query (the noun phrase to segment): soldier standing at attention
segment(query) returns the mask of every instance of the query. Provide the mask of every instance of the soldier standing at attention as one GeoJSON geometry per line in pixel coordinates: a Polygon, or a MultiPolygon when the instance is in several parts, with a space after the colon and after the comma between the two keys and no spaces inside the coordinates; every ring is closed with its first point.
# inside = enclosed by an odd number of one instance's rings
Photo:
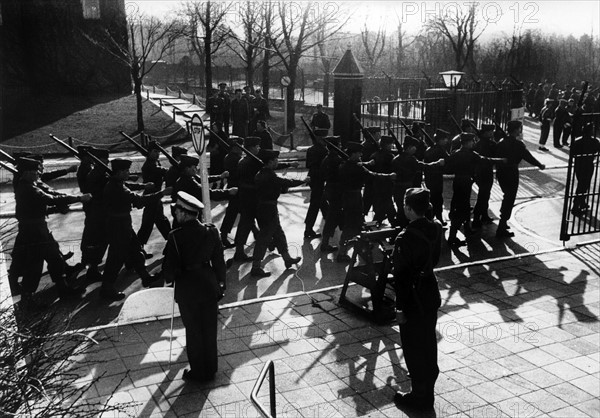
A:
{"type": "Polygon", "coordinates": [[[425,213],[431,209],[428,190],[420,188],[409,188],[406,192],[402,209],[409,222],[396,238],[393,256],[396,299],[396,319],[399,324],[401,341],[407,368],[410,375],[412,390],[408,393],[397,392],[393,398],[397,407],[407,406],[422,409],[431,409],[434,404],[434,386],[439,373],[437,358],[437,338],[436,333],[437,311],[441,304],[441,299],[434,268],[438,263],[440,255],[442,230],[439,224],[426,218],[425,213]]]}
{"type": "Polygon", "coordinates": [[[133,206],[137,208],[147,205],[154,205],[165,195],[172,191],[168,189],[141,196],[134,193],[126,187],[125,182],[129,177],[130,173],[131,161],[126,159],[115,159],[111,161],[112,174],[104,189],[103,200],[106,210],[106,226],[107,240],[109,245],[107,258],[102,278],[102,286],[100,292],[101,297],[108,300],[115,301],[124,299],[125,295],[114,288],[114,284],[121,268],[126,261],[129,262],[142,279],[143,287],[150,287],[155,278],[148,273],[145,264],[145,260],[140,242],[132,227],[131,211],[133,206]]]}
{"type": "Polygon", "coordinates": [[[255,135],[260,138],[260,149],[273,149],[273,140],[271,135],[267,128],[267,124],[265,120],[258,120],[256,124],[256,131],[255,135]]]}
{"type": "Polygon", "coordinates": [[[22,244],[14,252],[18,259],[27,261],[18,264],[23,276],[22,285],[22,300],[26,308],[41,308],[33,299],[33,295],[36,291],[40,280],[44,261],[46,261],[51,278],[58,290],[59,296],[63,298],[81,295],[84,289],[74,289],[68,285],[65,275],[66,264],[60,252],[58,244],[48,229],[46,218],[48,206],[67,205],[77,202],[86,203],[91,199],[91,195],[87,194],[76,196],[61,194],[50,195],[38,187],[40,164],[37,160],[26,158],[18,158],[17,163],[17,168],[19,172],[19,179],[15,190],[16,216],[18,223],[18,234],[14,242],[22,244]]]}
{"type": "Polygon", "coordinates": [[[322,104],[317,104],[316,107],[317,112],[313,113],[311,118],[310,125],[314,132],[317,128],[321,129],[325,129],[329,130],[331,128],[331,124],[328,114],[324,113],[322,104]]]}
{"type": "MultiPolygon", "coordinates": [[[[427,167],[425,171],[425,183],[430,192],[430,197],[432,206],[433,216],[438,219],[443,226],[446,226],[446,222],[443,219],[443,192],[444,178],[443,180],[444,168],[437,167],[427,167]]],[[[435,162],[448,157],[448,152],[447,152],[449,133],[441,129],[437,129],[433,138],[436,144],[426,150],[424,158],[425,163],[435,162]]]]}
{"type": "Polygon", "coordinates": [[[212,380],[218,368],[217,329],[218,302],[223,296],[223,292],[226,286],[226,269],[222,244],[219,238],[219,231],[214,225],[202,223],[198,218],[204,206],[199,200],[184,192],[178,192],[173,211],[180,227],[172,231],[168,236],[162,268],[166,282],[174,282],[174,296],[177,301],[186,333],[186,348],[190,369],[183,372],[184,379],[200,383],[212,380]]]}
{"type": "Polygon", "coordinates": [[[321,170],[322,163],[328,153],[327,148],[323,139],[327,134],[327,130],[318,128],[315,132],[316,142],[307,150],[306,157],[306,166],[308,170],[309,186],[311,190],[310,201],[305,220],[305,224],[304,239],[320,238],[321,234],[314,232],[313,228],[320,208],[323,219],[327,217],[328,204],[324,197],[325,178],[321,170]]]}
{"type": "MultiPolygon", "coordinates": [[[[148,253],[143,249],[148,241],[155,224],[165,241],[171,229],[170,222],[164,214],[162,203],[160,198],[151,204],[150,203],[144,206],[141,223],[137,235],[145,257],[149,259],[153,255],[148,253]]],[[[161,190],[167,173],[167,169],[161,166],[159,159],[160,152],[156,141],[149,141],[147,148],[148,154],[142,168],[142,177],[144,183],[152,183],[153,186],[143,191],[144,195],[152,194],[161,190]]]]}
{"type": "Polygon", "coordinates": [[[294,180],[282,178],[276,175],[274,171],[278,164],[279,151],[269,150],[260,150],[258,156],[265,164],[256,175],[255,180],[257,199],[257,217],[259,231],[254,250],[251,277],[266,277],[271,274],[263,270],[261,264],[268,246],[272,242],[283,257],[286,269],[301,261],[301,257],[290,257],[286,237],[280,223],[277,202],[278,198],[282,192],[286,193],[289,188],[298,186],[306,182],[302,180],[294,180]]]}
{"type": "Polygon", "coordinates": [[[231,109],[231,100],[229,95],[226,90],[227,84],[225,83],[218,83],[219,91],[218,96],[222,101],[222,113],[223,129],[228,136],[229,134],[230,113],[231,109]]]}
{"type": "MultiPolygon", "coordinates": [[[[478,187],[477,200],[474,209],[472,227],[479,228],[484,224],[490,224],[494,220],[488,215],[489,201],[493,184],[493,163],[485,159],[480,159],[477,164],[475,170],[475,175],[474,180],[478,187]]],[[[496,142],[493,140],[495,128],[494,124],[482,124],[479,141],[474,146],[474,151],[483,157],[495,157],[495,152],[496,142]]]]}
{"type": "Polygon", "coordinates": [[[215,124],[219,126],[219,130],[223,128],[223,113],[224,103],[223,99],[219,95],[219,89],[211,89],[210,97],[206,100],[206,110],[210,117],[210,123],[211,127],[215,124]]]}
{"type": "Polygon", "coordinates": [[[230,113],[233,126],[232,134],[244,138],[248,135],[248,126],[250,114],[249,104],[246,98],[242,96],[242,89],[236,89],[234,98],[231,102],[231,111],[230,113]]]}
{"type": "Polygon", "coordinates": [[[496,156],[500,158],[506,158],[508,162],[497,165],[496,176],[503,193],[503,198],[500,211],[500,219],[496,233],[496,237],[502,238],[507,237],[513,237],[514,233],[509,231],[509,227],[507,223],[511,216],[518,189],[519,181],[519,164],[523,159],[533,165],[538,166],[541,170],[545,169],[545,165],[539,162],[526,148],[522,140],[522,123],[519,121],[509,121],[507,128],[508,136],[501,140],[496,147],[496,156]]]}
{"type": "Polygon", "coordinates": [[[543,107],[540,112],[539,119],[541,123],[539,145],[539,150],[544,151],[548,151],[548,148],[545,147],[545,145],[549,136],[550,128],[551,123],[554,118],[554,105],[552,100],[546,99],[543,107]]]}
{"type": "Polygon", "coordinates": [[[561,138],[566,123],[570,122],[570,117],[568,112],[566,108],[566,100],[560,99],[554,113],[553,130],[553,137],[554,147],[558,149],[562,148],[564,144],[561,144],[561,138]]]}
{"type": "MultiPolygon", "coordinates": [[[[332,147],[328,147],[328,153],[322,162],[320,170],[324,178],[325,183],[324,192],[324,197],[328,205],[328,210],[323,229],[323,236],[320,251],[324,253],[328,253],[336,251],[337,247],[330,245],[329,241],[334,235],[335,231],[338,226],[342,229],[343,225],[343,221],[342,200],[340,190],[339,168],[343,161],[338,152],[332,147]]],[[[340,136],[330,136],[326,138],[329,143],[338,147],[340,146],[340,136]]]]}
{"type": "MultiPolygon", "coordinates": [[[[179,178],[180,174],[180,170],[179,165],[171,165],[167,171],[165,178],[165,187],[173,187],[179,178]]],[[[182,155],[186,155],[187,151],[184,147],[174,146],[171,149],[171,153],[174,159],[179,162],[182,155]]]]}

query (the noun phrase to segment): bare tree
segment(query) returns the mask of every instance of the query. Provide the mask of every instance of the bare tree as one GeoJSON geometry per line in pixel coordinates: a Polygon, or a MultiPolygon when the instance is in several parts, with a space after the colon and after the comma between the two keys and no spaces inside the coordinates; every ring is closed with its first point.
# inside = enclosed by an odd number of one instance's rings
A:
{"type": "Polygon", "coordinates": [[[340,31],[350,18],[334,7],[326,7],[314,2],[287,2],[281,1],[276,4],[279,19],[277,31],[271,36],[271,45],[281,60],[291,81],[287,91],[288,108],[287,119],[287,124],[290,129],[295,128],[295,113],[294,92],[296,84],[298,66],[303,55],[316,46],[319,42],[317,34],[322,24],[332,25],[332,29],[327,32],[324,39],[328,39],[340,31]],[[277,42],[278,36],[282,41],[277,42]]]}
{"type": "Polygon", "coordinates": [[[482,28],[478,28],[480,22],[477,18],[477,3],[470,3],[466,11],[458,6],[450,8],[446,14],[437,16],[427,21],[425,28],[443,35],[450,44],[454,53],[455,67],[456,70],[463,70],[466,66],[475,73],[475,61],[473,55],[476,42],[487,27],[487,22],[482,28]]]}
{"type": "Polygon", "coordinates": [[[143,79],[168,52],[171,47],[185,34],[185,28],[178,20],[163,21],[155,17],[149,17],[137,11],[127,17],[127,32],[120,35],[128,37],[128,42],[123,42],[116,33],[105,30],[95,35],[83,34],[86,38],[95,44],[103,48],[124,63],[129,67],[136,98],[138,132],[144,131],[144,124],[142,108],[142,90],[143,79]],[[128,45],[127,49],[122,45],[128,45]],[[150,60],[151,55],[154,59],[150,60]]]}
{"type": "Polygon", "coordinates": [[[329,105],[329,96],[330,78],[330,74],[332,70],[332,57],[328,54],[327,50],[326,39],[326,31],[327,25],[323,23],[320,28],[316,35],[317,39],[317,45],[322,66],[324,74],[323,91],[323,99],[322,103],[324,107],[329,105]]]}
{"type": "Polygon", "coordinates": [[[233,6],[233,3],[217,2],[206,1],[206,2],[191,1],[184,4],[181,13],[188,20],[188,35],[193,49],[200,61],[204,66],[204,78],[207,94],[208,95],[212,86],[212,63],[213,55],[223,46],[230,35],[230,31],[225,22],[225,18],[233,6]]]}
{"type": "Polygon", "coordinates": [[[400,75],[404,66],[404,62],[406,54],[406,49],[416,42],[416,37],[414,37],[409,42],[406,32],[402,28],[402,18],[398,14],[397,17],[398,25],[397,23],[396,46],[396,59],[395,63],[396,71],[395,71],[397,75],[400,75]]]}
{"type": "Polygon", "coordinates": [[[361,36],[362,46],[367,64],[367,70],[369,74],[373,74],[384,51],[386,39],[386,30],[381,26],[374,35],[368,28],[366,21],[362,30],[361,31],[361,36]]]}
{"type": "Polygon", "coordinates": [[[269,74],[271,67],[271,54],[272,56],[271,43],[272,31],[274,15],[274,9],[272,1],[270,0],[262,3],[264,20],[264,34],[263,38],[264,44],[264,54],[262,64],[262,88],[264,97],[268,99],[270,80],[269,74]]]}

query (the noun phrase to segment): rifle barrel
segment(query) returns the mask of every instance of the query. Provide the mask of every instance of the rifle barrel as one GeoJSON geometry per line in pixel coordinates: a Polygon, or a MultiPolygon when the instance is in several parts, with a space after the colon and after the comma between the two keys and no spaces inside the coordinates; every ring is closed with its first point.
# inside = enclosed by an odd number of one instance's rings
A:
{"type": "Polygon", "coordinates": [[[372,135],[362,124],[360,120],[354,112],[353,116],[355,120],[358,124],[362,132],[364,137],[368,139],[377,146],[378,150],[379,149],[379,145],[378,143],[372,135]]]}
{"type": "Polygon", "coordinates": [[[2,161],[0,161],[0,167],[1,167],[12,173],[14,175],[18,174],[18,170],[13,167],[12,168],[9,164],[2,161]]]}
{"type": "Polygon", "coordinates": [[[0,154],[9,162],[14,165],[16,164],[16,159],[6,152],[0,149],[0,154]]]}
{"type": "Polygon", "coordinates": [[[81,160],[81,157],[78,151],[69,145],[52,134],[48,135],[57,143],[62,146],[70,152],[77,158],[81,160]]]}
{"type": "Polygon", "coordinates": [[[312,142],[314,145],[316,142],[316,136],[314,132],[305,120],[303,116],[299,117],[308,131],[312,142]]]}
{"type": "Polygon", "coordinates": [[[148,151],[143,146],[139,144],[132,138],[128,135],[123,132],[124,131],[119,131],[119,133],[135,147],[143,156],[147,156],[148,155],[148,151]]]}

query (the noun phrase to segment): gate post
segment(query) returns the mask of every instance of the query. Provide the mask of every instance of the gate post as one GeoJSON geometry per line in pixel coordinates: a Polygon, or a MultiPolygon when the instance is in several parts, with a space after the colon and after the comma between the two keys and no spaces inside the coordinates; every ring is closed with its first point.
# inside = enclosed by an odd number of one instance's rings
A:
{"type": "Polygon", "coordinates": [[[360,133],[359,129],[355,129],[356,125],[353,118],[353,112],[360,116],[361,110],[362,89],[364,76],[362,70],[349,47],[333,71],[334,79],[334,125],[333,134],[341,136],[342,147],[349,141],[360,142],[360,133]]]}

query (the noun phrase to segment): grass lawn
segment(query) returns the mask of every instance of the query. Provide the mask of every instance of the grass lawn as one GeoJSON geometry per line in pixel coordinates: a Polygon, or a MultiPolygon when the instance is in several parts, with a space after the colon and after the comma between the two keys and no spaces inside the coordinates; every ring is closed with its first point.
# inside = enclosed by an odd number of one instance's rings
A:
{"type": "MultiPolygon", "coordinates": [[[[135,97],[130,95],[95,104],[85,108],[77,110],[70,114],[54,121],[12,137],[0,143],[1,148],[10,153],[21,150],[31,150],[45,154],[64,154],[65,150],[49,138],[50,133],[65,141],[70,136],[74,138],[73,146],[85,143],[100,147],[108,147],[124,141],[118,131],[130,134],[136,131],[137,125],[135,97]]],[[[143,101],[143,108],[145,127],[145,132],[150,135],[158,137],[168,137],[169,141],[186,139],[185,131],[181,129],[175,137],[169,136],[181,128],[174,123],[170,117],[148,101],[143,101]]],[[[49,119],[56,110],[50,107],[46,110],[48,114],[37,117],[49,119]]],[[[118,149],[129,149],[128,145],[118,149]]],[[[168,138],[158,139],[162,141],[168,138]]]]}

